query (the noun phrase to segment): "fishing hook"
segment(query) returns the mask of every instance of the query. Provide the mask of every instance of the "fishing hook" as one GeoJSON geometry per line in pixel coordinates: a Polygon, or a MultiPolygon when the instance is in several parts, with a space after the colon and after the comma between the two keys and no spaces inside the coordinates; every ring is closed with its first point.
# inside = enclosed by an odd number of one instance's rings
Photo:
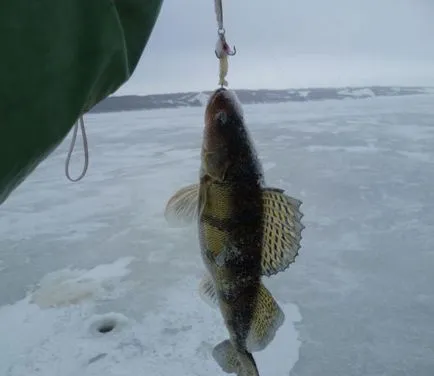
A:
{"type": "Polygon", "coordinates": [[[236,48],[234,45],[231,51],[228,47],[227,55],[232,56],[236,55],[236,48]]]}
{"type": "MultiPolygon", "coordinates": [[[[226,55],[231,56],[232,56],[236,55],[237,51],[235,46],[233,46],[232,51],[229,46],[225,40],[223,35],[220,35],[223,46],[222,50],[224,51],[226,55]]],[[[216,49],[215,52],[215,54],[218,59],[222,58],[222,54],[219,54],[216,49]]]]}

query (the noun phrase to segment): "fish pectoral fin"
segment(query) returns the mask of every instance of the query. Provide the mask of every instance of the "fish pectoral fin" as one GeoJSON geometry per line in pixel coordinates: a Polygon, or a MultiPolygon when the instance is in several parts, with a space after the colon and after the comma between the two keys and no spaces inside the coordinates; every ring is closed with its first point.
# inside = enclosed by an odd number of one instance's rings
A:
{"type": "Polygon", "coordinates": [[[288,268],[290,264],[294,262],[298,254],[302,237],[301,235],[304,225],[300,222],[303,215],[299,209],[303,202],[285,194],[283,190],[275,188],[263,188],[262,198],[264,210],[263,231],[262,266],[262,274],[265,276],[271,276],[288,268]]]}
{"type": "Polygon", "coordinates": [[[202,279],[199,285],[199,294],[203,300],[213,308],[218,308],[218,298],[215,287],[214,283],[211,276],[207,273],[202,279]]]}
{"type": "Polygon", "coordinates": [[[231,342],[227,339],[215,346],[212,352],[212,356],[225,373],[236,373],[241,367],[240,361],[239,361],[237,352],[231,342]]]}
{"type": "Polygon", "coordinates": [[[285,319],[285,315],[267,288],[261,283],[258,293],[258,297],[254,313],[253,314],[252,324],[246,342],[247,349],[251,352],[255,352],[263,350],[273,339],[278,329],[283,323],[285,319]]]}
{"type": "Polygon", "coordinates": [[[173,226],[183,226],[188,225],[198,218],[199,192],[199,183],[195,183],[184,187],[178,190],[167,202],[164,215],[168,223],[173,226]]]}

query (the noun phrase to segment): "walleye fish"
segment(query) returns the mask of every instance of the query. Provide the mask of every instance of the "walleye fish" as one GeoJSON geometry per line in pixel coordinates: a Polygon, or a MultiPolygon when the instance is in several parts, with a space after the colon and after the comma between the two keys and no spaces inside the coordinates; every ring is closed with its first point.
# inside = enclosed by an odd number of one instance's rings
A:
{"type": "Polygon", "coordinates": [[[166,206],[165,215],[169,223],[188,224],[197,221],[201,253],[207,272],[200,284],[199,292],[206,301],[220,310],[229,334],[229,339],[223,341],[213,349],[213,356],[225,373],[236,373],[240,376],[260,376],[252,352],[261,351],[270,343],[284,320],[284,313],[261,280],[262,276],[271,276],[288,268],[298,255],[304,227],[301,222],[300,201],[285,194],[282,189],[265,187],[263,171],[244,121],[244,115],[235,93],[225,88],[219,88],[211,96],[206,107],[199,183],[189,185],[176,192],[169,200],[166,206]]]}

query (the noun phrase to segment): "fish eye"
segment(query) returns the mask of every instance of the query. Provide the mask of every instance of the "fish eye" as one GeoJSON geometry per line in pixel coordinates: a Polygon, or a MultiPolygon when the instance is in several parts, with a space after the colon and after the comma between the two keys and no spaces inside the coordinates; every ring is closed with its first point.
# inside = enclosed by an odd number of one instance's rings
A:
{"type": "Polygon", "coordinates": [[[220,111],[216,113],[214,117],[215,120],[224,124],[227,122],[227,113],[224,111],[220,111]]]}

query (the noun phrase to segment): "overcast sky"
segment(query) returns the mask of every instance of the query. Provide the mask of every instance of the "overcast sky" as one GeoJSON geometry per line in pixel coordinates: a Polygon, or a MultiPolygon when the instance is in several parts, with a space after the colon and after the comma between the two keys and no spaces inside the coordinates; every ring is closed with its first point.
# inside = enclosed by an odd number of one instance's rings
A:
{"type": "MultiPolygon", "coordinates": [[[[378,85],[434,85],[434,0],[223,0],[225,25],[228,42],[237,46],[238,54],[229,60],[229,87],[236,88],[294,88],[311,86],[378,85]]],[[[214,0],[164,0],[161,12],[146,49],[133,76],[115,95],[140,94],[215,89],[218,81],[218,61],[214,54],[217,27],[214,10],[214,0]]]]}

